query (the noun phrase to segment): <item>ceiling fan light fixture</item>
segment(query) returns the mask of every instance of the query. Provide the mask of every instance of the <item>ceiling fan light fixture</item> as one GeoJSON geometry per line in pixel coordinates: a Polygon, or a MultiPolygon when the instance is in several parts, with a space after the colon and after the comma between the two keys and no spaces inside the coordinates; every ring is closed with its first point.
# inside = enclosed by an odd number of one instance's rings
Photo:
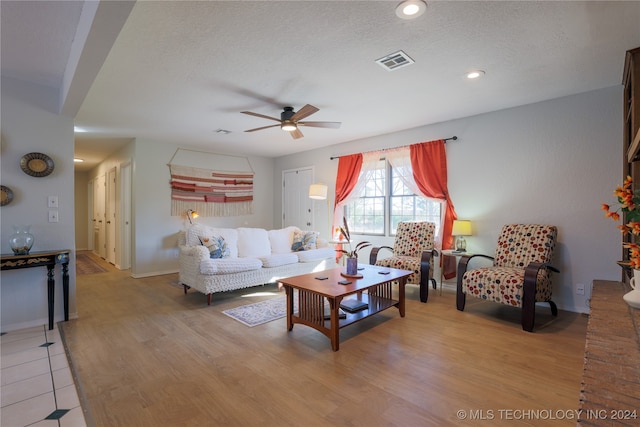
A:
{"type": "Polygon", "coordinates": [[[427,5],[424,1],[420,0],[405,0],[396,7],[396,14],[399,18],[408,20],[409,19],[414,19],[424,14],[425,10],[426,12],[427,5]]]}
{"type": "Polygon", "coordinates": [[[289,121],[284,121],[281,125],[281,129],[284,131],[293,131],[297,129],[297,125],[293,122],[289,121]]]}

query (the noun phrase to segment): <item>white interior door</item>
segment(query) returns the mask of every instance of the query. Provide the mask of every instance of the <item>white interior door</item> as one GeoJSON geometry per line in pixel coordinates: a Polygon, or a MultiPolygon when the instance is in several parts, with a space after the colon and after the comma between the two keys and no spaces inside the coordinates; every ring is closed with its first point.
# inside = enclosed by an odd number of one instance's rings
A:
{"type": "Polygon", "coordinates": [[[95,184],[93,179],[88,181],[87,185],[88,203],[88,210],[87,214],[88,226],[87,234],[88,238],[88,243],[87,248],[97,253],[96,246],[94,242],[95,218],[94,210],[95,208],[93,200],[94,200],[94,190],[95,184]]]}
{"type": "Polygon", "coordinates": [[[107,193],[106,214],[106,222],[105,226],[106,230],[106,258],[109,263],[116,265],[116,178],[117,174],[115,167],[108,171],[108,176],[106,188],[107,193]]]}
{"type": "Polygon", "coordinates": [[[131,237],[132,233],[131,226],[131,163],[126,163],[121,165],[120,170],[121,192],[121,228],[120,226],[121,234],[120,263],[120,269],[127,269],[131,268],[131,237]]]}
{"type": "Polygon", "coordinates": [[[101,258],[106,259],[106,237],[105,224],[106,214],[105,209],[106,187],[106,175],[104,174],[97,177],[95,181],[94,192],[94,250],[101,258]]]}
{"type": "Polygon", "coordinates": [[[283,171],[283,191],[282,195],[283,205],[283,227],[292,226],[296,226],[304,230],[311,230],[314,226],[312,205],[312,201],[308,196],[308,190],[313,181],[313,168],[303,168],[299,169],[283,171]]]}

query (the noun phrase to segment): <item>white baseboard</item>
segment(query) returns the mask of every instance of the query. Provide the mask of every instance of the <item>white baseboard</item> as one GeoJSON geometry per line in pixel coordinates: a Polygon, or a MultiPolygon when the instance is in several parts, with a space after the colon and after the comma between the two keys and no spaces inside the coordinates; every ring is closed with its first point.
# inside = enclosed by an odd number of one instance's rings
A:
{"type": "Polygon", "coordinates": [[[179,272],[179,270],[175,270],[159,271],[140,274],[131,273],[131,277],[134,278],[141,278],[157,276],[172,274],[175,274],[179,272]]]}

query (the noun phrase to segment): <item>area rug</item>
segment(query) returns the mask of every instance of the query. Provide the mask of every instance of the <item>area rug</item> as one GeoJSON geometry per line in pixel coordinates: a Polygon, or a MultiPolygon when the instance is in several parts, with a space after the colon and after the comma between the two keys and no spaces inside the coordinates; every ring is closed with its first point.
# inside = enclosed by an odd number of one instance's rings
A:
{"type": "Polygon", "coordinates": [[[250,304],[237,307],[232,309],[224,310],[222,313],[250,327],[252,327],[272,321],[286,316],[286,296],[282,296],[250,304]]]}
{"type": "Polygon", "coordinates": [[[76,254],[76,275],[93,274],[107,272],[108,270],[92,259],[89,255],[85,254],[76,254]]]}

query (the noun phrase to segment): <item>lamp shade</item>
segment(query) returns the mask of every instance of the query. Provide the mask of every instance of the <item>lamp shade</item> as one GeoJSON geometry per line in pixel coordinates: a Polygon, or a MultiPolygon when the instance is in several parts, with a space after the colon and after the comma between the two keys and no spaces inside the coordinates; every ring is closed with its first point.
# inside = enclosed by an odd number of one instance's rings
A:
{"type": "Polygon", "coordinates": [[[328,187],[324,184],[319,183],[315,184],[311,184],[309,188],[309,198],[313,199],[322,200],[327,199],[327,195],[328,187]]]}
{"type": "Polygon", "coordinates": [[[454,220],[451,234],[454,236],[472,236],[471,224],[471,220],[454,220]]]}

